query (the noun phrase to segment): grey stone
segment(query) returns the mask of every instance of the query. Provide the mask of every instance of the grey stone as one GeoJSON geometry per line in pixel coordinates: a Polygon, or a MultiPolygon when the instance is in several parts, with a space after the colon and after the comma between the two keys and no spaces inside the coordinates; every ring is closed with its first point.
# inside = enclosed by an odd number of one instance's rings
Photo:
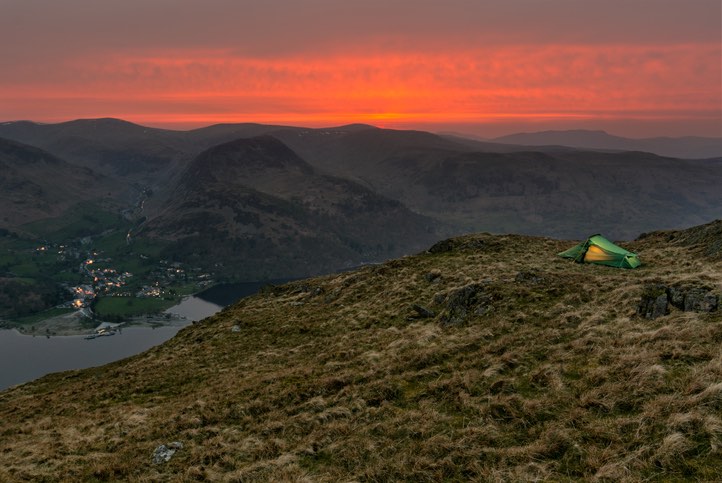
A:
{"type": "Polygon", "coordinates": [[[669,301],[673,306],[678,308],[682,310],[684,309],[684,305],[685,291],[679,287],[670,287],[666,290],[669,296],[669,301]]]}
{"type": "Polygon", "coordinates": [[[424,274],[424,276],[425,280],[430,283],[437,283],[439,282],[441,277],[441,273],[437,271],[431,271],[424,274]]]}
{"type": "Polygon", "coordinates": [[[645,286],[638,308],[637,313],[642,316],[649,319],[654,319],[666,315],[668,312],[668,302],[667,287],[660,284],[652,284],[645,286]]]}
{"type": "Polygon", "coordinates": [[[454,249],[454,242],[451,238],[446,240],[443,240],[438,242],[429,248],[427,252],[434,254],[450,252],[454,249]]]}
{"type": "Polygon", "coordinates": [[[418,304],[413,304],[411,308],[417,313],[419,317],[424,318],[432,318],[436,316],[435,312],[425,307],[418,304]]]}
{"type": "Polygon", "coordinates": [[[710,312],[716,310],[717,306],[717,296],[714,295],[701,288],[697,288],[691,289],[686,293],[684,300],[684,311],[705,312],[710,312]]]}
{"type": "Polygon", "coordinates": [[[168,462],[176,452],[177,450],[181,449],[184,445],[180,442],[176,441],[171,443],[167,445],[162,445],[158,446],[154,451],[152,456],[152,460],[153,464],[160,464],[168,462]]]}
{"type": "Polygon", "coordinates": [[[490,313],[495,309],[492,305],[481,305],[473,312],[477,315],[481,315],[480,316],[486,315],[490,313]]]}
{"type": "Polygon", "coordinates": [[[678,285],[667,288],[670,296],[670,303],[677,308],[684,311],[703,312],[712,312],[718,310],[719,301],[719,297],[713,293],[707,288],[696,285],[678,285]]]}
{"type": "Polygon", "coordinates": [[[477,251],[486,249],[487,245],[484,240],[476,238],[454,238],[450,239],[444,240],[438,242],[428,249],[428,252],[434,254],[465,250],[477,251]]]}
{"type": "Polygon", "coordinates": [[[719,306],[719,296],[711,292],[710,288],[704,287],[697,283],[693,282],[668,286],[659,283],[646,285],[643,292],[638,309],[638,314],[647,318],[653,319],[669,313],[668,306],[671,305],[682,311],[690,312],[712,312],[717,310],[719,306]]]}

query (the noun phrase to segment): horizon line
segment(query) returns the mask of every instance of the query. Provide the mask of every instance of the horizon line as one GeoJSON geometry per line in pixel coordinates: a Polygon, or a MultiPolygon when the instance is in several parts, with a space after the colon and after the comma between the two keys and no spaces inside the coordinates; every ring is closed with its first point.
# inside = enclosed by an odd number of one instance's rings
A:
{"type": "MultiPolygon", "coordinates": [[[[511,129],[505,134],[485,137],[476,133],[450,127],[446,129],[426,129],[418,127],[394,126],[387,126],[361,121],[327,125],[323,124],[313,125],[308,125],[292,123],[281,123],[249,121],[232,121],[201,123],[185,121],[169,122],[136,122],[121,117],[107,116],[99,117],[83,117],[54,121],[38,121],[30,119],[16,119],[0,121],[0,125],[5,125],[21,123],[29,123],[37,125],[58,125],[81,121],[118,121],[144,128],[177,132],[189,132],[216,126],[253,125],[283,128],[322,130],[348,128],[354,126],[383,130],[418,132],[425,132],[438,135],[465,137],[480,141],[490,141],[499,138],[515,135],[550,133],[567,133],[572,132],[599,133],[634,140],[661,138],[679,139],[684,138],[704,138],[722,140],[722,132],[719,136],[695,134],[669,135],[661,134],[641,137],[615,133],[603,128],[593,128],[577,127],[550,129],[546,128],[535,130],[524,129],[520,130],[511,129]]],[[[500,126],[504,123],[487,123],[475,123],[476,128],[487,125],[500,126]]]]}

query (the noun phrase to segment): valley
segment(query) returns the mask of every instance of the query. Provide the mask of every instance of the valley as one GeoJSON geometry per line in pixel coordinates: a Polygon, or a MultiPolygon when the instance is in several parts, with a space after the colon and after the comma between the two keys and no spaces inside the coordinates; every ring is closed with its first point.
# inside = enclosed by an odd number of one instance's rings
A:
{"type": "Polygon", "coordinates": [[[75,206],[64,218],[22,225],[22,235],[5,231],[0,239],[0,320],[0,327],[17,329],[23,333],[38,335],[64,335],[89,332],[101,322],[120,322],[159,313],[180,301],[183,296],[203,290],[214,283],[213,275],[198,268],[159,257],[162,246],[129,239],[127,233],[135,224],[127,218],[91,204],[75,206]]]}

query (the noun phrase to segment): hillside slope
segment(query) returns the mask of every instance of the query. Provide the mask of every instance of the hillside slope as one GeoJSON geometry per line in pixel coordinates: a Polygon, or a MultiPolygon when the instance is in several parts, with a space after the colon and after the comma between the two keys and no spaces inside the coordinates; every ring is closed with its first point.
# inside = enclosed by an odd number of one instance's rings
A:
{"type": "Polygon", "coordinates": [[[80,201],[114,197],[125,187],[119,183],[113,183],[89,169],[73,165],[45,151],[31,146],[0,138],[0,228],[15,227],[21,224],[59,215],[80,201]]]}
{"type": "Polygon", "coordinates": [[[223,267],[213,270],[243,280],[257,280],[306,276],[328,272],[417,251],[438,238],[433,221],[410,211],[398,201],[383,197],[352,181],[319,173],[280,141],[269,135],[247,139],[240,139],[216,146],[200,154],[188,167],[158,215],[147,223],[140,235],[174,242],[168,254],[201,266],[222,263],[223,267]]]}
{"type": "Polygon", "coordinates": [[[422,254],[342,274],[295,282],[243,300],[211,318],[182,330],[174,339],[141,355],[102,367],[53,375],[0,393],[0,480],[259,481],[425,481],[481,479],[503,481],[590,479],[605,481],[663,479],[719,480],[722,475],[722,310],[707,312],[722,293],[721,260],[704,256],[718,240],[722,220],[696,230],[649,234],[624,246],[639,253],[645,265],[634,271],[576,264],[554,255],[574,243],[534,237],[477,235],[440,242],[422,254]],[[652,319],[638,314],[641,299],[658,303],[664,294],[664,311],[652,319]],[[168,461],[153,463],[153,453],[162,444],[177,450],[168,461]]]}
{"type": "MultiPolygon", "coordinates": [[[[666,158],[640,152],[594,152],[585,147],[504,145],[438,135],[421,131],[386,130],[366,125],[314,129],[260,124],[221,124],[189,131],[170,131],[137,125],[117,119],[87,119],[47,125],[29,122],[0,123],[0,135],[47,150],[72,162],[89,167],[123,183],[130,181],[139,189],[125,197],[137,201],[140,192],[152,194],[144,205],[144,215],[152,219],[174,194],[174,189],[193,160],[203,151],[239,138],[270,135],[283,142],[321,174],[343,178],[381,196],[398,202],[415,212],[453,228],[453,234],[487,231],[496,233],[522,233],[563,238],[584,237],[590,230],[604,230],[609,236],[628,240],[644,230],[685,227],[722,217],[722,165],[718,159],[692,160],[666,158]]],[[[519,142],[532,143],[573,140],[580,146],[605,146],[607,141],[640,141],[616,149],[634,149],[639,151],[659,145],[670,148],[659,152],[684,154],[689,143],[709,143],[712,154],[720,139],[650,139],[651,144],[640,143],[645,140],[626,140],[595,131],[539,133],[540,138],[519,138],[519,142]]],[[[262,190],[266,194],[278,196],[272,191],[262,190]]]]}
{"type": "Polygon", "coordinates": [[[142,126],[118,119],[104,118],[100,119],[81,119],[55,124],[41,124],[27,121],[23,121],[0,124],[0,136],[41,148],[79,165],[89,167],[99,173],[127,180],[155,185],[159,176],[164,176],[201,151],[188,138],[185,132],[165,130],[142,126]]]}
{"type": "Polygon", "coordinates": [[[631,239],[639,233],[657,228],[676,228],[695,225],[722,216],[722,165],[711,160],[686,160],[667,158],[640,152],[607,153],[572,149],[508,147],[511,152],[497,150],[498,145],[477,144],[465,146],[429,133],[368,128],[354,131],[281,131],[274,133],[313,166],[335,174],[357,180],[382,195],[396,199],[416,212],[455,225],[457,232],[521,233],[566,238],[583,237],[591,231],[600,230],[619,239],[631,239]]]}

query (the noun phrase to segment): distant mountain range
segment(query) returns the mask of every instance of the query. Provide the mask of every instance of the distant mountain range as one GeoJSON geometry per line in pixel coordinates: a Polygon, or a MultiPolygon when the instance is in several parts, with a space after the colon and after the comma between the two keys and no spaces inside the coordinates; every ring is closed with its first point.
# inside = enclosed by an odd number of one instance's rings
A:
{"type": "Polygon", "coordinates": [[[496,138],[492,140],[493,142],[517,145],[534,146],[546,146],[555,145],[580,148],[622,151],[640,151],[653,153],[662,156],[695,159],[722,157],[722,137],[659,137],[640,139],[633,139],[611,135],[603,131],[593,130],[564,130],[514,134],[496,138]]]}
{"type": "Polygon", "coordinates": [[[639,151],[641,144],[667,146],[687,158],[710,157],[718,140],[701,138],[626,140],[600,132],[580,131],[507,136],[489,142],[417,131],[386,130],[362,124],[323,129],[255,124],[222,124],[184,132],[144,127],[116,119],[94,119],[55,124],[38,124],[24,121],[0,124],[0,142],[0,160],[8,166],[4,171],[0,228],[17,229],[24,221],[55,216],[81,200],[110,198],[120,205],[136,201],[140,192],[153,194],[142,204],[144,221],[135,235],[166,242],[171,257],[204,259],[223,264],[227,273],[242,273],[249,279],[286,275],[301,276],[414,252],[438,238],[469,232],[510,232],[578,239],[599,231],[615,239],[628,239],[655,228],[680,228],[722,217],[722,159],[678,159],[639,151]],[[48,161],[33,168],[32,158],[41,156],[48,161]]]}

